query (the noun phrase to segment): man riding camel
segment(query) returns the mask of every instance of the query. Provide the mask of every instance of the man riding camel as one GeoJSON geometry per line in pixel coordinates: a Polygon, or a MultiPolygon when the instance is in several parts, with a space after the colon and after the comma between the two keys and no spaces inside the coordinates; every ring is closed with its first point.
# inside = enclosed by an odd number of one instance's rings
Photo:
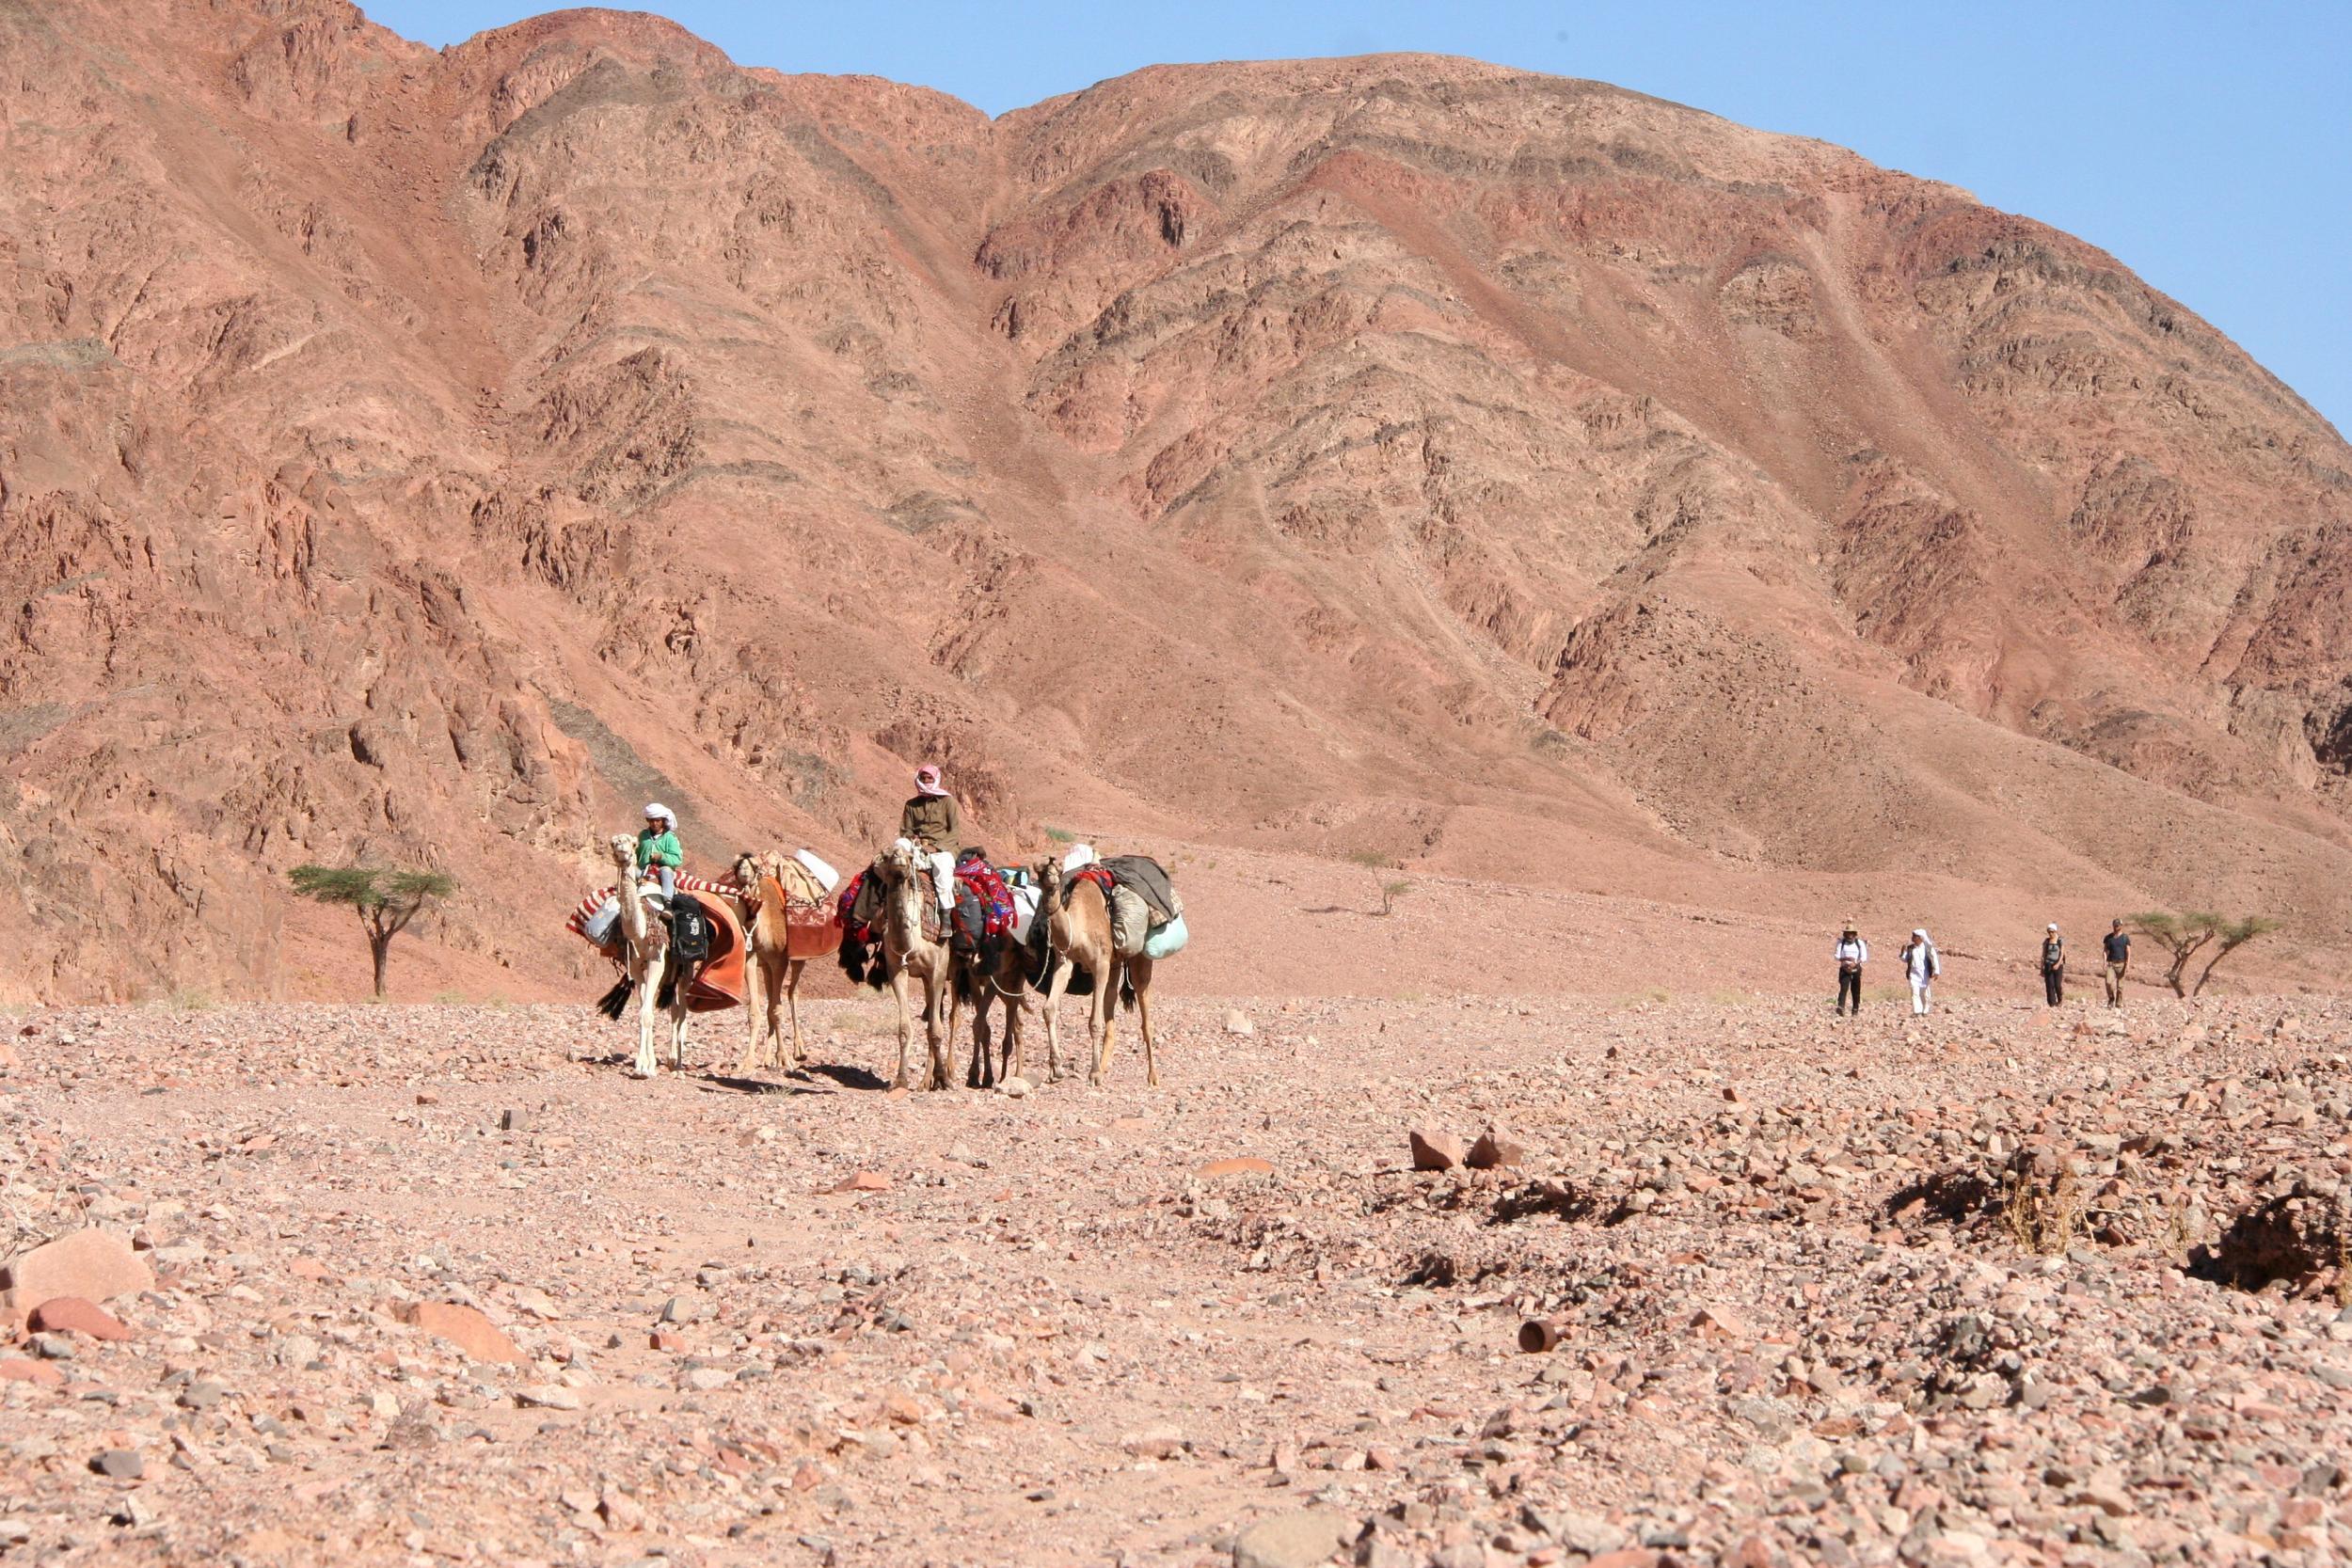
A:
{"type": "Polygon", "coordinates": [[[904,803],[899,829],[900,836],[917,845],[931,867],[936,898],[943,911],[955,908],[955,850],[961,846],[961,816],[957,800],[943,785],[940,768],[933,763],[921,767],[914,776],[917,793],[904,803]]]}
{"type": "Polygon", "coordinates": [[[668,807],[657,801],[648,803],[644,809],[645,826],[639,833],[636,847],[637,869],[641,880],[649,874],[657,877],[665,904],[674,896],[675,876],[682,863],[682,847],[675,832],[675,819],[668,807]]]}

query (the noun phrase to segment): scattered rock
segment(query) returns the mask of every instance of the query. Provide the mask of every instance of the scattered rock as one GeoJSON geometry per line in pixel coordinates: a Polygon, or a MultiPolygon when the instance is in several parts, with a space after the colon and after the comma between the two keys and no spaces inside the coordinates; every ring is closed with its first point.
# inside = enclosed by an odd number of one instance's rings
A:
{"type": "Polygon", "coordinates": [[[1254,1036],[1256,1031],[1254,1023],[1247,1015],[1236,1009],[1230,1009],[1224,1014],[1223,1026],[1228,1036],[1244,1037],[1254,1036]]]}
{"type": "Polygon", "coordinates": [[[97,1473],[115,1480],[133,1481],[141,1479],[144,1474],[144,1461],[138,1450],[132,1449],[110,1449],[102,1451],[91,1460],[90,1468],[97,1473]]]}
{"type": "Polygon", "coordinates": [[[1318,1509],[1277,1514],[1260,1521],[1239,1534],[1232,1547],[1233,1568],[1311,1568],[1326,1561],[1355,1534],[1356,1521],[1344,1515],[1318,1509]]]}
{"type": "Polygon", "coordinates": [[[1200,1166],[1198,1174],[1203,1178],[1212,1179],[1248,1175],[1270,1175],[1275,1167],[1268,1160],[1253,1156],[1242,1156],[1216,1160],[1200,1166]]]}
{"type": "Polygon", "coordinates": [[[998,1085],[999,1092],[1008,1098],[1016,1100],[1025,1098],[1031,1092],[1032,1086],[1028,1080],[1019,1075],[1011,1075],[1003,1079],[998,1085]]]}
{"type": "Polygon", "coordinates": [[[878,1193],[889,1191],[892,1184],[889,1178],[880,1173],[869,1170],[861,1170],[823,1190],[831,1194],[866,1193],[878,1193]]]}
{"type": "Polygon", "coordinates": [[[63,1235],[14,1258],[0,1272],[0,1312],[21,1323],[36,1307],[57,1297],[73,1297],[99,1304],[119,1295],[149,1290],[155,1284],[152,1269],[124,1237],[93,1226],[63,1235]]]}
{"type": "Polygon", "coordinates": [[[1464,1149],[1458,1137],[1440,1132],[1412,1131],[1408,1137],[1414,1170],[1440,1171],[1458,1167],[1464,1161],[1464,1149]]]}
{"type": "Polygon", "coordinates": [[[1526,1151],[1523,1147],[1489,1126],[1469,1150],[1466,1161],[1470,1167],[1479,1169],[1517,1166],[1524,1162],[1526,1151]]]}
{"type": "Polygon", "coordinates": [[[579,1411],[584,1404],[578,1392],[559,1385],[538,1385],[516,1389],[515,1397],[517,1405],[526,1408],[543,1408],[563,1411],[579,1411]]]}
{"type": "Polygon", "coordinates": [[[404,1309],[403,1319],[421,1330],[454,1345],[470,1359],[483,1362],[519,1363],[525,1358],[510,1338],[476,1308],[453,1302],[417,1302],[404,1309]]]}
{"type": "Polygon", "coordinates": [[[134,1331],[112,1315],[90,1302],[78,1297],[59,1296],[44,1302],[32,1310],[30,1327],[39,1332],[77,1334],[95,1340],[119,1341],[134,1338],[134,1331]]]}

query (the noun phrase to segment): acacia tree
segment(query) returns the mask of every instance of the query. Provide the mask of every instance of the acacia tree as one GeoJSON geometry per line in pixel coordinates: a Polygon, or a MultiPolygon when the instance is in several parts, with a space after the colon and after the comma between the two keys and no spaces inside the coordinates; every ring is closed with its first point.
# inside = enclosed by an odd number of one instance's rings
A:
{"type": "Polygon", "coordinates": [[[2280,928],[2278,920],[2253,914],[2234,920],[2204,911],[2175,914],[2164,911],[2147,911],[2131,917],[2130,924],[2164,947],[2171,956],[2165,979],[2179,996],[2199,995],[2216,967],[2226,956],[2256,938],[2280,928]],[[2211,948],[2193,986],[2187,984],[2186,974],[2198,954],[2211,948]]]}
{"type": "Polygon", "coordinates": [[[451,896],[457,885],[455,878],[431,870],[397,870],[374,866],[329,866],[307,864],[294,868],[289,877],[295,893],[319,902],[350,907],[358,913],[365,929],[373,961],[374,996],[381,998],[386,994],[389,948],[391,939],[409,925],[429,904],[451,896]]]}

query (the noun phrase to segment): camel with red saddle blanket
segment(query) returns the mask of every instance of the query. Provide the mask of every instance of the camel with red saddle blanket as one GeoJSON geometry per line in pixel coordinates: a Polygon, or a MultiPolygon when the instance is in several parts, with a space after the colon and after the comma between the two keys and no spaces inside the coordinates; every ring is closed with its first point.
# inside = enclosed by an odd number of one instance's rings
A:
{"type": "Polygon", "coordinates": [[[841,943],[842,928],[824,882],[800,859],[771,852],[760,860],[746,850],[738,856],[733,871],[735,897],[745,929],[748,1031],[745,1052],[736,1069],[739,1076],[761,1070],[800,1070],[805,1060],[797,1011],[797,990],[809,959],[834,952],[841,943]],[[778,1017],[780,1003],[789,1013],[788,1046],[778,1017]]]}

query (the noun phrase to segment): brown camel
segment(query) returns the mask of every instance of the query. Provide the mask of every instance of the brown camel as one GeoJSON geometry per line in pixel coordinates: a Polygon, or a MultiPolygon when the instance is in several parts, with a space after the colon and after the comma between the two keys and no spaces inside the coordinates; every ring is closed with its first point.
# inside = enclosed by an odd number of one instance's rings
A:
{"type": "Polygon", "coordinates": [[[809,958],[790,954],[790,910],[795,903],[804,906],[822,902],[823,886],[798,860],[772,852],[760,861],[748,850],[739,855],[731,876],[741,894],[735,899],[745,930],[747,1044],[735,1071],[741,1077],[762,1070],[800,1071],[805,1060],[797,1014],[797,990],[809,958]],[[789,1015],[788,1045],[779,1015],[780,1005],[789,1015]]]}
{"type": "MultiPolygon", "coordinates": [[[[636,864],[634,838],[618,833],[610,839],[610,848],[618,872],[616,888],[625,943],[625,968],[633,986],[639,1017],[639,1043],[631,1076],[642,1079],[654,1078],[658,1069],[654,1021],[668,958],[669,930],[666,921],[653,917],[636,864]]],[[[686,987],[675,986],[669,1008],[673,1071],[682,1071],[687,1022],[686,987]]]]}
{"type": "Polygon", "coordinates": [[[940,1091],[949,1087],[948,1054],[946,1046],[944,1011],[950,990],[951,953],[946,944],[924,934],[925,907],[936,908],[934,896],[921,874],[925,863],[916,847],[901,838],[881,855],[873,868],[882,886],[884,907],[880,931],[884,975],[897,1002],[899,1054],[892,1087],[908,1086],[907,1057],[911,1036],[908,986],[910,974],[924,986],[924,1021],[930,1066],[925,1087],[940,1091]]]}
{"type": "Polygon", "coordinates": [[[1115,949],[1108,906],[1101,887],[1089,879],[1073,884],[1057,860],[1050,857],[1035,868],[1041,894],[1036,918],[1046,922],[1047,945],[1062,961],[1056,965],[1045,1000],[1050,1077],[1059,1078],[1057,1037],[1058,1003],[1069,983],[1073,965],[1086,970],[1093,983],[1089,1015],[1090,1039],[1094,1047],[1089,1085],[1099,1085],[1108,1071],[1118,1004],[1123,999],[1136,1008],[1144,1043],[1148,1085],[1158,1086],[1148,997],[1154,960],[1140,956],[1121,957],[1115,949]]]}
{"type": "Polygon", "coordinates": [[[952,1047],[960,1008],[967,1003],[974,1008],[973,1049],[967,1074],[967,1088],[994,1087],[1004,1075],[1023,1076],[1022,1012],[1035,1005],[1025,982],[1025,953],[1006,935],[991,952],[964,953],[950,949],[950,984],[946,1033],[952,1047]],[[1005,1017],[1005,1046],[1001,1061],[993,1055],[990,1019],[992,1005],[1001,1000],[1005,1017]]]}

